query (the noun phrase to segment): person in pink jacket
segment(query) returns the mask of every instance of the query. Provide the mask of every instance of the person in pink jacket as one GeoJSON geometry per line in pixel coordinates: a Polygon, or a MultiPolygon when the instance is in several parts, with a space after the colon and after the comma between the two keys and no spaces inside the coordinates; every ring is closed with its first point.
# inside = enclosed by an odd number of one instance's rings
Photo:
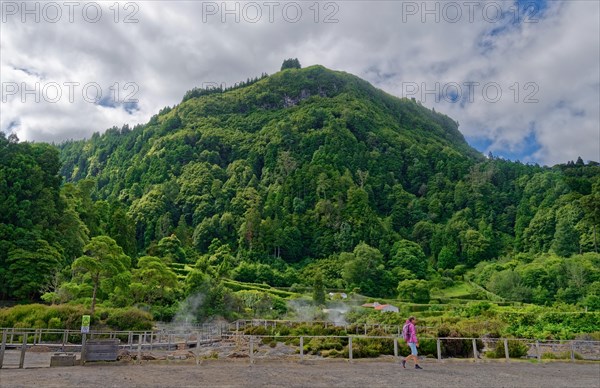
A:
{"type": "Polygon", "coordinates": [[[418,338],[417,340],[415,325],[416,319],[413,315],[407,319],[404,325],[403,330],[403,336],[411,350],[411,354],[404,358],[402,362],[403,368],[406,368],[406,360],[412,359],[415,363],[415,369],[422,369],[418,363],[418,353],[417,349],[419,345],[418,338]]]}

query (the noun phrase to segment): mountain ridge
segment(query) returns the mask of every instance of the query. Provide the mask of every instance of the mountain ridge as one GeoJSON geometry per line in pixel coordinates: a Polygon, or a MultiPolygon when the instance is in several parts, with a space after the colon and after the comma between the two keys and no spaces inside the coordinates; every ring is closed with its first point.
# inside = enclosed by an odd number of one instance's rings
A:
{"type": "Polygon", "coordinates": [[[383,297],[414,288],[444,287],[470,270],[478,283],[511,300],[546,302],[595,303],[597,271],[592,270],[598,255],[572,255],[597,251],[596,229],[600,221],[600,165],[581,161],[551,168],[527,165],[492,157],[486,158],[468,146],[453,119],[423,107],[411,100],[394,98],[354,76],[316,66],[305,69],[289,69],[233,89],[204,92],[192,89],[178,106],[164,108],[143,125],[110,129],[87,140],[61,144],[60,150],[48,144],[19,143],[17,138],[0,136],[0,276],[3,280],[2,296],[32,298],[40,294],[36,284],[47,284],[54,269],[60,269],[73,298],[86,298],[86,280],[70,273],[71,264],[88,251],[88,243],[105,245],[132,258],[131,266],[159,266],[168,274],[166,263],[178,264],[178,272],[195,263],[186,286],[205,277],[290,287],[320,278],[328,288],[360,289],[365,295],[383,297]],[[584,284],[576,275],[583,271],[590,275],[584,284]],[[556,284],[548,284],[545,279],[556,279],[556,284]]]}

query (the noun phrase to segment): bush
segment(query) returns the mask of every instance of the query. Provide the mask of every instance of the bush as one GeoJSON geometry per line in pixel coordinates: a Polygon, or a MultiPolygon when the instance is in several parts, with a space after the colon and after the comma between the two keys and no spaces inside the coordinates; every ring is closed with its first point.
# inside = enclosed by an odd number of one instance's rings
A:
{"type": "Polygon", "coordinates": [[[381,355],[388,355],[393,354],[393,339],[361,338],[354,338],[353,341],[353,358],[368,358],[377,357],[381,355]]]}
{"type": "Polygon", "coordinates": [[[51,329],[61,329],[62,327],[61,321],[60,318],[56,317],[52,317],[48,322],[48,328],[51,329]]]}
{"type": "Polygon", "coordinates": [[[164,322],[168,322],[172,321],[178,311],[179,307],[176,304],[169,306],[153,305],[150,310],[151,313],[155,320],[164,322]]]}
{"type": "Polygon", "coordinates": [[[116,309],[111,312],[109,317],[106,322],[114,329],[126,331],[127,330],[151,330],[153,326],[152,317],[150,313],[134,308],[129,308],[127,309],[116,309]]]}
{"type": "MultiPolygon", "coordinates": [[[[83,306],[65,305],[57,305],[49,306],[38,304],[31,304],[27,305],[20,305],[9,308],[0,309],[0,327],[42,328],[46,328],[50,326],[50,322],[53,318],[57,318],[60,322],[60,326],[51,328],[64,329],[79,329],[81,325],[81,317],[88,312],[83,306]]],[[[53,325],[57,325],[57,321],[53,319],[53,325]]],[[[95,317],[92,317],[93,322],[95,317]]]]}
{"type": "MultiPolygon", "coordinates": [[[[459,338],[468,336],[452,328],[442,327],[438,331],[438,337],[445,337],[450,339],[442,339],[441,342],[441,351],[443,357],[473,357],[473,347],[471,339],[461,339],[459,338]],[[456,337],[458,339],[451,339],[452,337],[456,337]]],[[[483,343],[479,338],[476,342],[477,351],[480,353],[483,348],[483,343]]]]}
{"type": "MultiPolygon", "coordinates": [[[[511,358],[520,358],[526,356],[528,352],[528,348],[526,344],[522,341],[508,340],[509,356],[511,358]]],[[[495,345],[494,349],[491,351],[486,353],[486,356],[493,358],[505,358],[504,340],[498,340],[495,345]]]]}
{"type": "MultiPolygon", "coordinates": [[[[571,359],[571,353],[570,351],[566,351],[564,352],[557,353],[547,352],[543,353],[541,357],[543,359],[561,359],[559,360],[571,359]]],[[[581,354],[575,352],[573,357],[577,360],[583,360],[583,358],[581,354]]]]}
{"type": "Polygon", "coordinates": [[[271,334],[269,330],[265,327],[261,325],[257,326],[253,326],[245,327],[244,330],[244,334],[247,335],[266,335],[271,334]]]}
{"type": "Polygon", "coordinates": [[[344,345],[342,342],[342,338],[336,337],[337,338],[319,337],[315,337],[310,339],[310,341],[304,345],[304,350],[309,354],[321,354],[321,350],[329,350],[334,349],[339,351],[343,349],[344,345]]]}

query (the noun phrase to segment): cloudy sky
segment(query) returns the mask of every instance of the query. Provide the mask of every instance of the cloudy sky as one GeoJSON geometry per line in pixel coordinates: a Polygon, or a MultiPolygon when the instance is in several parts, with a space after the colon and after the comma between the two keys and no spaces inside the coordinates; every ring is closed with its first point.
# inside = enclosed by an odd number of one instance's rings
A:
{"type": "Polygon", "coordinates": [[[298,57],[303,66],[317,64],[355,74],[394,95],[413,97],[459,121],[461,131],[475,148],[514,160],[552,165],[581,157],[585,160],[600,160],[600,1],[561,1],[534,0],[507,1],[266,1],[246,2],[159,1],[111,2],[37,2],[5,1],[1,2],[0,67],[2,90],[0,129],[6,133],[15,132],[21,140],[57,142],[85,137],[116,125],[144,123],[161,108],[179,103],[184,93],[192,87],[231,83],[278,70],[284,58],[298,57]]]}

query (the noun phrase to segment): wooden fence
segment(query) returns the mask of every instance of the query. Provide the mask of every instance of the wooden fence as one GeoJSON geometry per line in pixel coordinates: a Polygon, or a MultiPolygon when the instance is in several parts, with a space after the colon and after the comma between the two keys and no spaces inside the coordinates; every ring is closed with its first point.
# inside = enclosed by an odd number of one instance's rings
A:
{"type": "MultiPolygon", "coordinates": [[[[86,336],[75,330],[6,328],[0,328],[2,340],[0,347],[0,368],[8,366],[4,361],[7,350],[17,350],[18,354],[18,367],[22,369],[25,365],[27,351],[37,346],[46,346],[48,350],[69,353],[82,353],[86,339],[107,339],[118,340],[119,348],[128,350],[141,361],[142,351],[170,352],[179,348],[194,350],[197,363],[202,347],[220,341],[235,341],[244,343],[250,362],[254,362],[256,350],[261,346],[272,341],[286,342],[295,349],[295,353],[300,361],[304,360],[309,356],[306,352],[306,345],[314,338],[343,339],[348,352],[344,356],[350,361],[355,359],[355,342],[367,339],[393,342],[393,356],[399,360],[400,356],[400,348],[403,343],[394,325],[394,334],[379,336],[349,333],[345,335],[298,336],[262,335],[245,335],[243,329],[251,325],[277,325],[276,321],[240,321],[221,325],[191,327],[170,330],[138,331],[92,331],[86,336]]],[[[435,338],[421,337],[422,341],[435,341],[435,352],[428,354],[439,361],[443,360],[443,348],[454,341],[459,341],[470,346],[469,357],[479,360],[482,355],[478,349],[478,343],[497,353],[499,348],[504,350],[504,359],[511,360],[509,346],[511,342],[519,342],[526,346],[527,350],[525,357],[543,360],[545,353],[559,354],[562,358],[575,359],[600,360],[600,341],[584,341],[580,340],[560,341],[545,341],[526,339],[449,337],[445,338],[435,338]]],[[[311,359],[322,359],[313,355],[311,359]]],[[[388,330],[392,331],[392,326],[388,326],[388,330]]]]}

